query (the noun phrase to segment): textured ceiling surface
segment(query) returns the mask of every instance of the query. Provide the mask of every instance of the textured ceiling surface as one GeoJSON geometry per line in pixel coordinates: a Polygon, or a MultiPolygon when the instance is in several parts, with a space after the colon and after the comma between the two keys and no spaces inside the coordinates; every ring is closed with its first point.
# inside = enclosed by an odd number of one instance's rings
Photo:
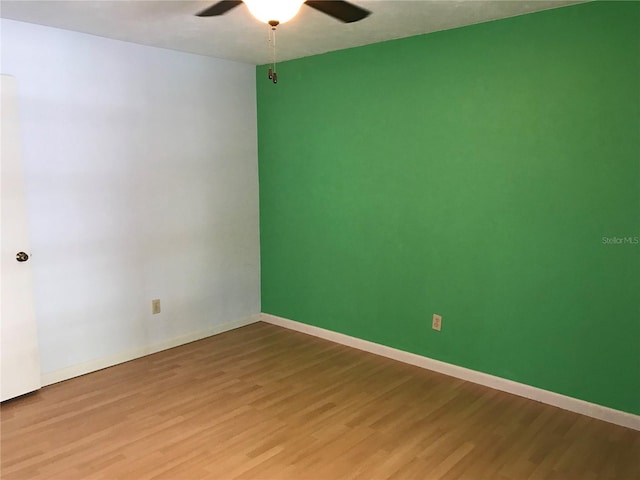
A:
{"type": "MultiPolygon", "coordinates": [[[[200,18],[194,15],[216,1],[156,0],[109,0],[105,1],[85,0],[60,1],[2,0],[0,4],[0,17],[44,25],[147,45],[253,64],[264,64],[272,60],[268,46],[268,27],[255,19],[242,4],[221,17],[200,18]]],[[[294,19],[278,27],[277,36],[278,61],[291,59],[393,39],[442,30],[578,3],[581,1],[550,0],[419,0],[415,1],[393,0],[352,0],[357,4],[371,11],[372,15],[359,22],[344,24],[304,5],[294,19]]]]}

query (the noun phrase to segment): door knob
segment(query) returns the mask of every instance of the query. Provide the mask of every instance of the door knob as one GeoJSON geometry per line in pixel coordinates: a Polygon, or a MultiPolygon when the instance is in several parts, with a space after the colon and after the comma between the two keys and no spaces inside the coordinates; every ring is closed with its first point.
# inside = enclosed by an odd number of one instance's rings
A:
{"type": "Polygon", "coordinates": [[[18,252],[16,255],[16,260],[19,262],[25,262],[29,259],[29,255],[27,253],[23,252],[18,252]]]}

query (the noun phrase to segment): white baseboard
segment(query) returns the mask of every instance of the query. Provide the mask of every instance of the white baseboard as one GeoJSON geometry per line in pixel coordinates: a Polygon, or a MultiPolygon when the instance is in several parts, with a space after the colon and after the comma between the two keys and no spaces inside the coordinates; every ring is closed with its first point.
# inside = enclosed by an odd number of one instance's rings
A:
{"type": "Polygon", "coordinates": [[[640,431],[640,416],[585,401],[521,383],[436,360],[332,331],[271,315],[263,313],[260,317],[262,321],[341,344],[423,368],[530,399],[601,420],[640,431]]]}
{"type": "Polygon", "coordinates": [[[142,347],[132,350],[120,353],[112,356],[86,362],[42,375],[42,386],[50,385],[56,383],[93,372],[132,360],[164,350],[172,348],[247,325],[261,321],[261,314],[256,314],[251,316],[217,325],[211,328],[173,338],[169,340],[156,344],[142,347]]]}

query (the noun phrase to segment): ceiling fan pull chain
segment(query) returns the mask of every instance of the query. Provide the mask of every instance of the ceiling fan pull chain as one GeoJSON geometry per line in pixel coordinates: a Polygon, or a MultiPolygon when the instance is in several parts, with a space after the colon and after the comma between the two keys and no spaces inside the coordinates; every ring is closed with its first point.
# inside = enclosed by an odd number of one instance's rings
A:
{"type": "MultiPolygon", "coordinates": [[[[272,30],[273,29],[269,28],[268,33],[268,50],[271,50],[272,46],[272,30]]],[[[268,73],[268,78],[271,80],[273,77],[273,64],[269,66],[268,73]]]]}
{"type": "Polygon", "coordinates": [[[272,42],[273,50],[273,69],[272,80],[275,85],[277,82],[277,75],[276,66],[277,62],[276,55],[276,27],[272,25],[273,35],[273,44],[272,42]]]}

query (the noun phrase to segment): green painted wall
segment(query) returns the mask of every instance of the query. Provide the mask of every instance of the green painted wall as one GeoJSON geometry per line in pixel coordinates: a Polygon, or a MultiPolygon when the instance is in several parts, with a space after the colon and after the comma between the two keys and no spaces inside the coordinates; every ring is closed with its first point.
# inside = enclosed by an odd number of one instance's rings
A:
{"type": "Polygon", "coordinates": [[[604,237],[640,237],[640,2],[585,4],[296,60],[278,65],[279,84],[275,86],[266,79],[266,66],[257,67],[263,311],[640,415],[640,244],[603,244],[604,237]],[[443,314],[442,333],[430,330],[431,313],[443,314]]]}

